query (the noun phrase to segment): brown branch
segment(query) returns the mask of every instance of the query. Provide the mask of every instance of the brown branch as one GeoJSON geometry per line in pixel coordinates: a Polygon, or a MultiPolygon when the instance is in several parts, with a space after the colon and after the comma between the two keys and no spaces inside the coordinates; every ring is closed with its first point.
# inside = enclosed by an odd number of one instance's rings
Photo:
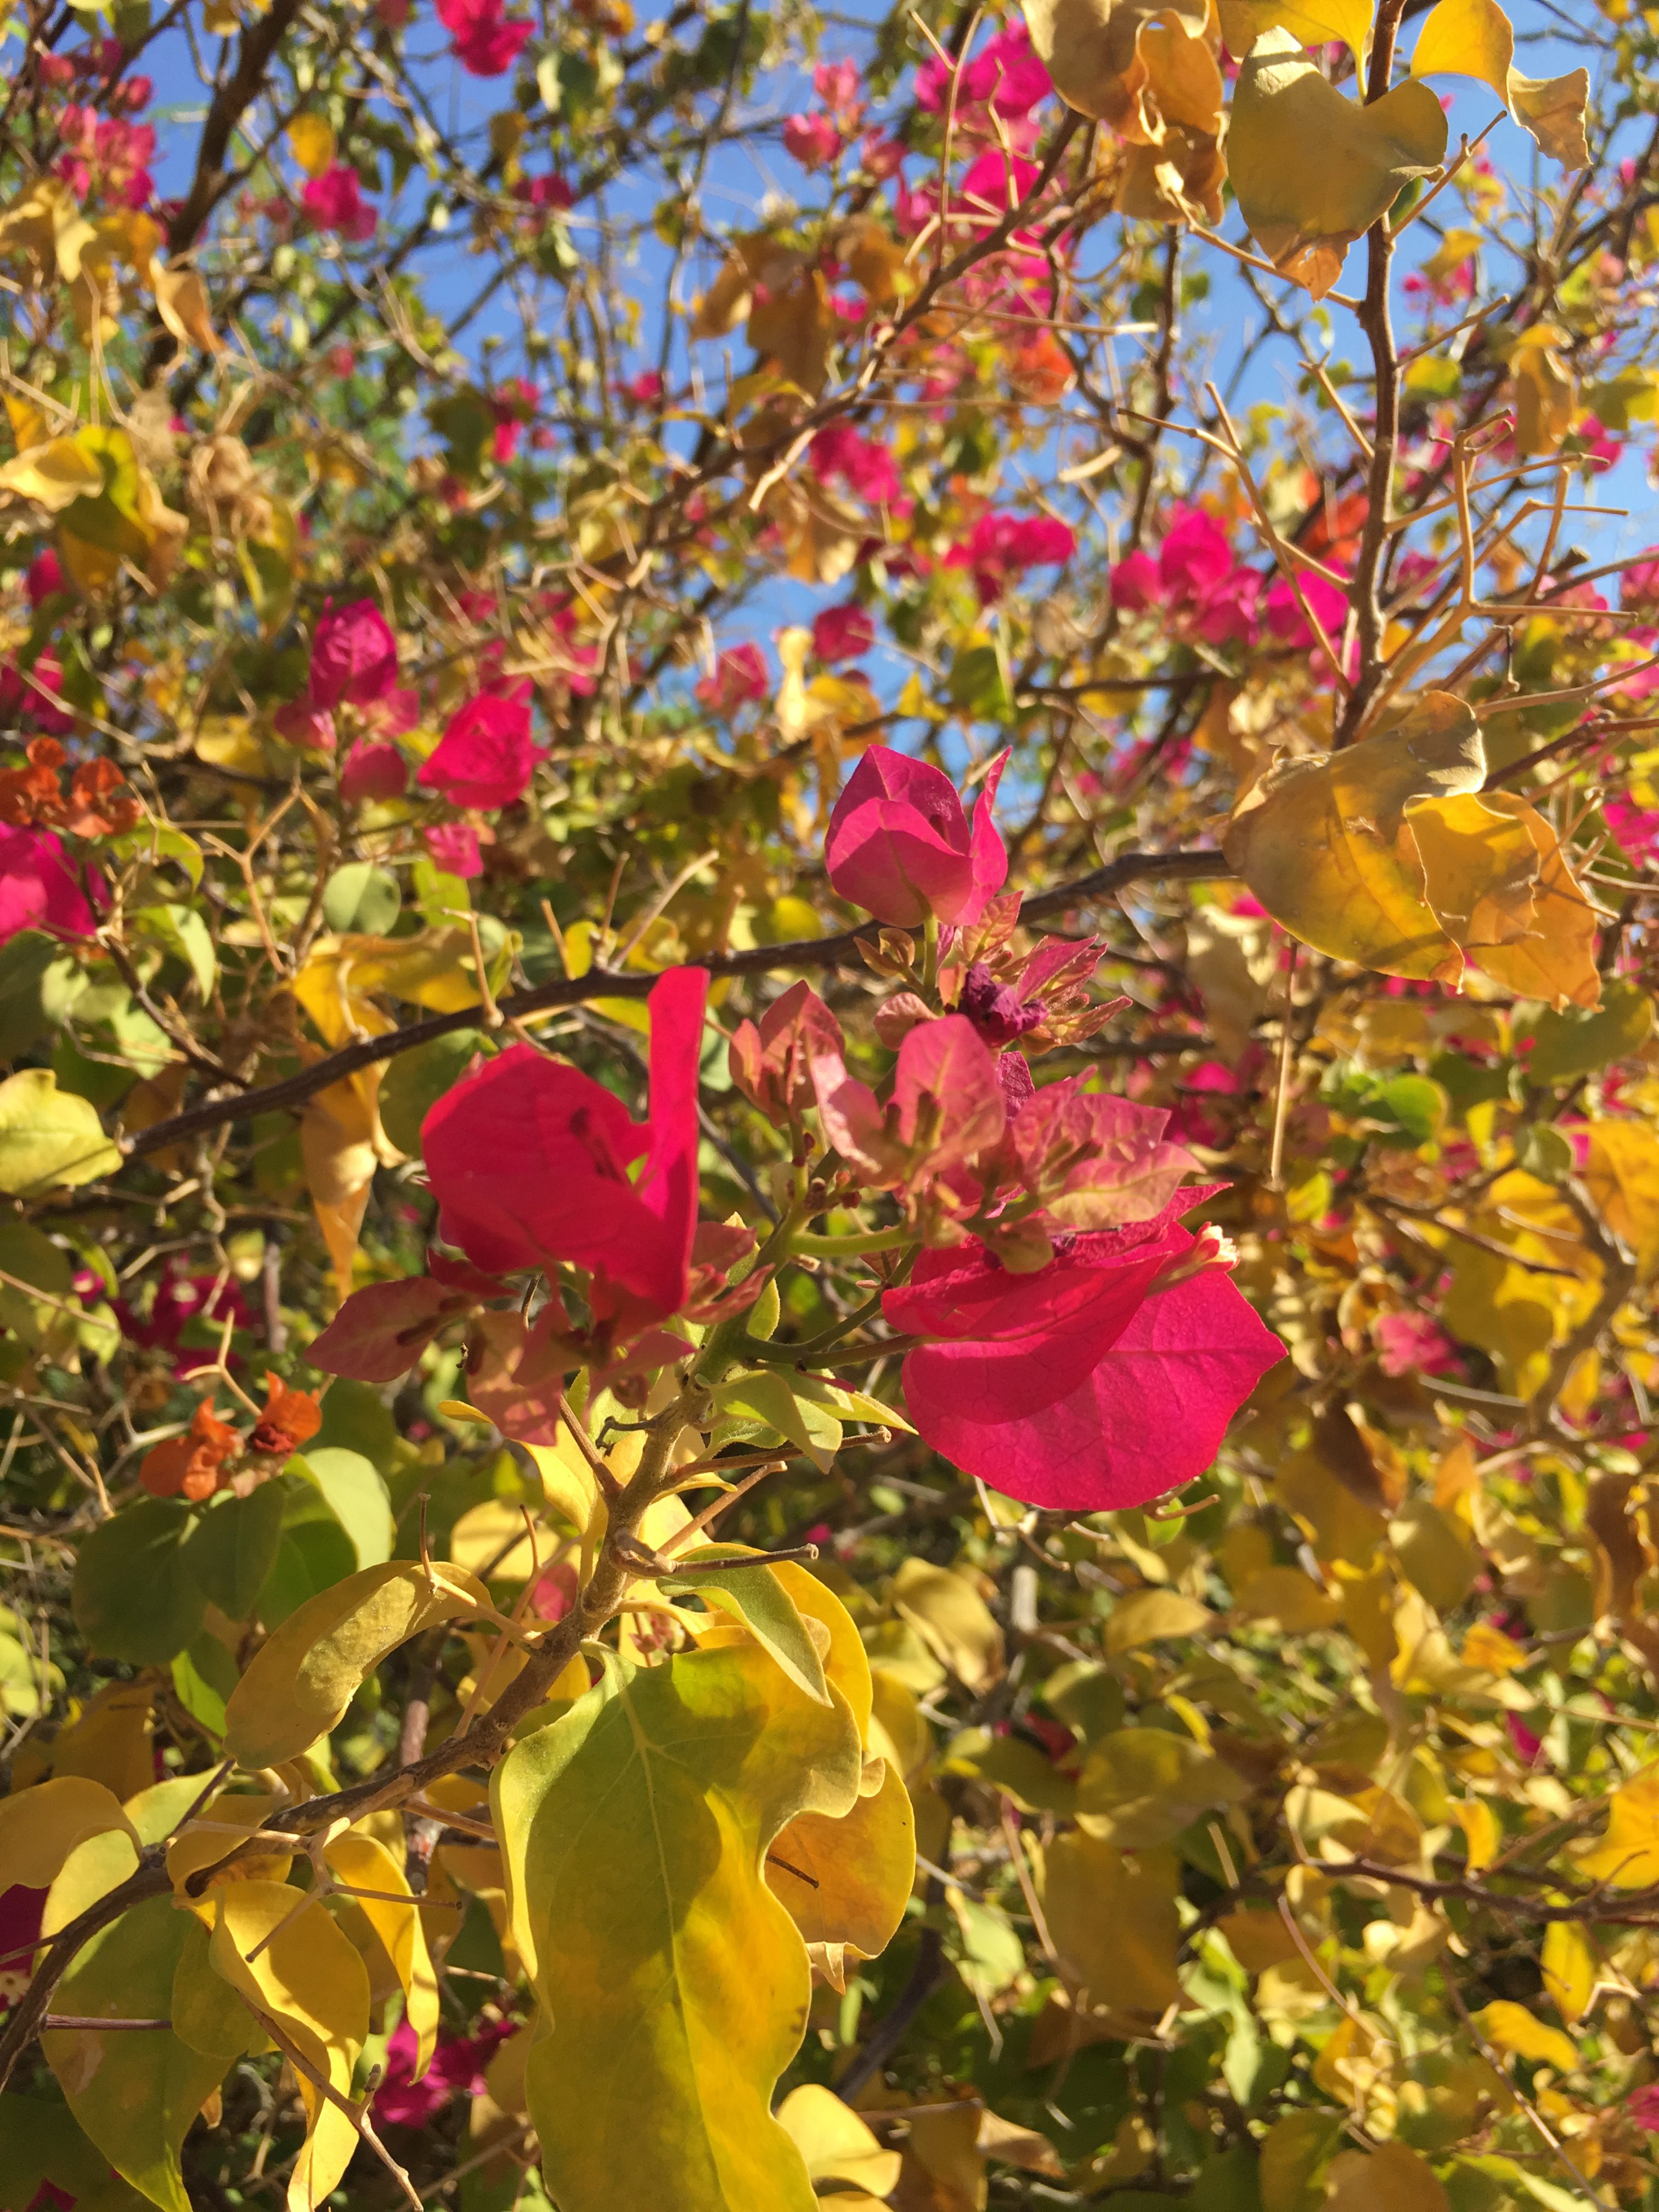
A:
{"type": "MultiPolygon", "coordinates": [[[[1384,616],[1378,588],[1379,569],[1389,523],[1400,422],[1400,370],[1391,316],[1390,284],[1394,237],[1386,212],[1370,229],[1367,289],[1358,317],[1371,347],[1375,382],[1375,405],[1365,526],[1352,588],[1359,651],[1359,670],[1339,725],[1335,741],[1340,748],[1357,736],[1383,672],[1384,616]]],[[[1405,0],[1381,0],[1366,89],[1368,105],[1389,92],[1405,0]]]]}
{"type": "Polygon", "coordinates": [[[168,227],[167,250],[171,257],[191,246],[217,201],[224,177],[224,163],[232,137],[246,111],[264,88],[266,70],[282,40],[300,13],[302,0],[275,0],[268,14],[256,17],[242,34],[236,69],[216,93],[203,128],[191,188],[168,227]]]}
{"type": "MultiPolygon", "coordinates": [[[[231,1122],[301,1105],[321,1090],[365,1067],[383,1062],[441,1036],[477,1025],[483,1009],[471,1007],[411,1022],[381,1036],[363,1038],[322,1057],[291,1077],[229,1097],[210,1098],[135,1134],[126,1142],[128,1155],[139,1158],[231,1122]]],[[[1021,920],[1030,922],[1112,894],[1143,879],[1188,881],[1232,876],[1235,872],[1218,853],[1174,854],[1131,853],[1074,881],[1025,900],[1021,920]]],[[[713,956],[701,963],[714,978],[860,965],[860,943],[874,943],[880,925],[872,921],[836,934],[713,956]]],[[[499,1011],[507,1023],[599,998],[643,999],[658,981],[657,973],[594,969],[577,978],[561,977],[499,1000],[499,1011]]]]}

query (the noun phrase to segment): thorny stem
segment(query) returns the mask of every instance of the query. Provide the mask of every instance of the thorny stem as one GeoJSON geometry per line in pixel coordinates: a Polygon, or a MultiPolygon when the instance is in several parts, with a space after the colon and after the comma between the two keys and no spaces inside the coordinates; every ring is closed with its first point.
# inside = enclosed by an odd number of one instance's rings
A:
{"type": "MultiPolygon", "coordinates": [[[[1378,585],[1381,558],[1388,538],[1400,422],[1400,369],[1391,314],[1390,286],[1394,239],[1386,214],[1370,228],[1367,289],[1358,317],[1370,344],[1375,380],[1375,410],[1365,526],[1352,588],[1359,653],[1358,673],[1335,732],[1339,748],[1356,738],[1382,677],[1384,619],[1378,585]]],[[[1381,0],[1367,84],[1367,104],[1379,100],[1389,88],[1398,32],[1407,0],[1381,0]]]]}

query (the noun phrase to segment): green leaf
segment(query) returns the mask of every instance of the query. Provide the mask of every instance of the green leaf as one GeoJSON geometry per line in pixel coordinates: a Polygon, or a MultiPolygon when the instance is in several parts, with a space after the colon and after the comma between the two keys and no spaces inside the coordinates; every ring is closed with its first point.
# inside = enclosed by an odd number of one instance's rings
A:
{"type": "Polygon", "coordinates": [[[191,891],[199,888],[204,869],[204,858],[200,846],[184,831],[151,820],[110,841],[110,848],[119,860],[145,861],[154,864],[173,862],[185,873],[191,891]]]}
{"type": "Polygon", "coordinates": [[[72,963],[62,962],[59,942],[43,933],[24,930],[0,946],[0,1060],[13,1060],[50,1027],[52,1016],[44,1000],[47,972],[60,964],[83,983],[83,972],[72,963]]]}
{"type": "Polygon", "coordinates": [[[202,1626],[205,1603],[201,1589],[185,1566],[183,1550],[196,1521],[192,1510],[179,1499],[146,1497],[99,1525],[83,1540],[75,1570],[72,1607],[77,1625],[94,1654],[142,1665],[163,1665],[191,1642],[202,1626]]]}
{"type": "Polygon", "coordinates": [[[337,868],[327,879],[323,896],[323,914],[331,929],[337,933],[384,935],[390,932],[401,910],[401,891],[396,875],[372,863],[360,860],[337,868]]]}
{"type": "Polygon", "coordinates": [[[0,2095],[0,2212],[28,2212],[44,2183],[50,2183],[72,2201],[79,2212],[142,2212],[144,2201],[124,2182],[110,2178],[108,2160],[91,2142],[70,2111],[61,2103],[9,2093],[0,2095]]]}
{"type": "Polygon", "coordinates": [[[613,1661],[603,1682],[557,1721],[525,1738],[495,1771],[490,1797],[505,1860],[514,1934],[541,2004],[525,2079],[550,2191],[564,2212],[672,2204],[682,2212],[814,2212],[816,2200],[799,2154],[770,2114],[772,2088],[799,2043],[810,1994],[806,1954],[797,1929],[763,1877],[763,1855],[786,1823],[802,1811],[844,1815],[856,1801],[861,1753],[850,1712],[805,1698],[761,1650],[735,1646],[682,1655],[642,1671],[613,1661]]]}
{"type": "Polygon", "coordinates": [[[337,1725],[358,1690],[386,1656],[427,1627],[471,1613],[485,1595],[473,1577],[453,1567],[444,1570],[446,1582],[430,1582],[420,1565],[407,1562],[392,1562],[367,1569],[310,1599],[289,1617],[255,1655],[228,1705],[225,1750],[250,1769],[275,1765],[304,1752],[337,1725]]]}
{"type": "Polygon", "coordinates": [[[1540,1085],[1568,1084],[1638,1054],[1647,1041],[1654,1027],[1653,1002],[1646,992],[1635,981],[1616,979],[1604,982],[1601,1009],[1589,1013],[1571,1006],[1560,1011],[1542,1007],[1528,1020],[1516,1019],[1516,1047],[1528,1081],[1540,1085]]]}
{"type": "Polygon", "coordinates": [[[418,1157],[421,1148],[421,1125],[433,1104],[459,1081],[484,1042],[482,1032],[464,1029],[432,1041],[396,1059],[383,1077],[379,1099],[382,1124],[392,1142],[405,1153],[418,1157]]]}
{"type": "Polygon", "coordinates": [[[343,1581],[356,1570],[356,1558],[352,1543],[318,1494],[295,1479],[295,1486],[303,1488],[312,1512],[302,1517],[295,1513],[291,1499],[285,1507],[283,1528],[275,1563],[258,1601],[258,1615],[269,1629],[278,1626],[309,1600],[343,1581]]]}
{"type": "Polygon", "coordinates": [[[143,908],[131,917],[137,930],[162,945],[169,953],[183,961],[189,969],[200,997],[204,1003],[211,995],[217,974],[216,955],[205,919],[196,908],[169,902],[143,908]]]}
{"type": "Polygon", "coordinates": [[[208,1504],[184,1548],[184,1563],[206,1598],[234,1622],[250,1619],[276,1559],[282,1528],[283,1496],[280,1485],[266,1481],[243,1498],[227,1493],[208,1504]]]}
{"type": "Polygon", "coordinates": [[[122,1154],[104,1133],[96,1112],[87,1101],[59,1091],[54,1075],[46,1069],[26,1069],[0,1082],[0,1192],[16,1196],[39,1195],[55,1188],[78,1187],[119,1169],[122,1154]]]}
{"type": "MultiPolygon", "coordinates": [[[[143,2032],[57,2031],[42,2036],[42,2049],[80,2125],[117,2170],[165,2212],[193,2212],[179,2168],[179,2148],[203,2102],[223,2078],[228,2059],[197,2051],[170,2030],[143,2032]]],[[[91,1939],[56,1992],[53,2010],[65,2014],[170,2020],[175,1972],[196,1923],[166,1897],[144,1900],[91,1939]]]]}
{"type": "Polygon", "coordinates": [[[796,1380],[776,1370],[765,1370],[739,1376],[721,1385],[714,1396],[723,1411],[757,1420],[798,1446],[823,1471],[827,1471],[842,1443],[842,1422],[828,1411],[801,1377],[801,1388],[791,1387],[796,1380]]]}
{"type": "Polygon", "coordinates": [[[377,1566],[391,1558],[393,1539],[392,1516],[386,1482],[371,1462],[357,1452],[337,1447],[323,1447],[291,1459],[287,1469],[312,1483],[351,1540],[359,1568],[377,1566]]]}
{"type": "MultiPolygon", "coordinates": [[[[73,1272],[68,1255],[39,1229],[26,1221],[0,1218],[0,1273],[45,1292],[46,1300],[59,1300],[72,1306],[76,1303],[70,1297],[73,1272]]],[[[0,1322],[33,1346],[38,1346],[54,1325],[69,1321],[61,1306],[32,1298],[13,1283],[0,1283],[0,1322]]]]}
{"type": "Polygon", "coordinates": [[[763,1563],[763,1554],[755,1554],[760,1564],[700,1578],[694,1571],[701,1562],[747,1556],[738,1547],[704,1547],[682,1556],[686,1573],[660,1585],[665,1595],[689,1590],[738,1618],[795,1685],[818,1703],[831,1702],[822,1661],[802,1615],[780,1579],[763,1563]]]}
{"type": "Polygon", "coordinates": [[[225,1708],[238,1678],[235,1666],[225,1647],[205,1632],[196,1638],[185,1651],[174,1656],[169,1666],[174,1692],[185,1710],[217,1740],[222,1741],[225,1727],[225,1708]]]}

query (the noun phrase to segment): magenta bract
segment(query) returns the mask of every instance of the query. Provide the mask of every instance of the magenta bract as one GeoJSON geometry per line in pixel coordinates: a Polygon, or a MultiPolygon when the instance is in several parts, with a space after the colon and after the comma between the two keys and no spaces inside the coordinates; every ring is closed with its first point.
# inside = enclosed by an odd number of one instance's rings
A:
{"type": "Polygon", "coordinates": [[[913,927],[932,917],[943,923],[966,924],[978,920],[1007,877],[1007,853],[991,815],[1006,755],[992,765],[970,822],[954,787],[941,770],[884,746],[872,744],[863,755],[832,811],[826,842],[826,868],[836,892],[886,923],[913,927]]]}

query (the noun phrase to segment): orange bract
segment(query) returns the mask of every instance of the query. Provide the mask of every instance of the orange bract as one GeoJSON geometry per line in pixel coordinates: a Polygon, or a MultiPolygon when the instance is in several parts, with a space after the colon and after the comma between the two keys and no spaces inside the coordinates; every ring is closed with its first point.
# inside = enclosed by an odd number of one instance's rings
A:
{"type": "Polygon", "coordinates": [[[210,1496],[217,1487],[222,1464],[240,1449],[240,1439],[236,1431],[217,1418],[206,1400],[198,1404],[186,1433],[156,1444],[146,1455],[139,1474],[142,1485],[155,1497],[181,1495],[193,1503],[210,1496]]]}
{"type": "Polygon", "coordinates": [[[314,1395],[292,1388],[268,1371],[266,1376],[267,1398],[265,1408],[248,1439],[248,1449],[256,1454],[286,1458],[318,1432],[322,1422],[321,1408],[314,1395]]]}

